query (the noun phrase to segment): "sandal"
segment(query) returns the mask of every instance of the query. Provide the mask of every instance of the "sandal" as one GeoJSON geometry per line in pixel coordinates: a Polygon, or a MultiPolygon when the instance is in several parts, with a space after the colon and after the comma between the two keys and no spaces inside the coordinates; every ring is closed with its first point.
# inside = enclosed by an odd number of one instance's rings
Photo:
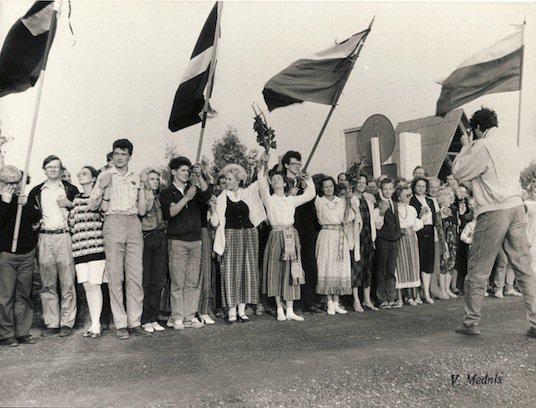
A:
{"type": "Polygon", "coordinates": [[[95,333],[97,332],[93,332],[89,330],[83,334],[83,338],[84,337],[96,338],[101,337],[102,333],[101,332],[95,333]]]}

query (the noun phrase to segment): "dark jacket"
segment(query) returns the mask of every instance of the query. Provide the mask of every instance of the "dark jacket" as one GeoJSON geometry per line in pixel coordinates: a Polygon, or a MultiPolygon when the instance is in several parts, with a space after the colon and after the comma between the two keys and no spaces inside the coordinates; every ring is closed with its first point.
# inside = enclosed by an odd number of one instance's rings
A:
{"type": "MultiPolygon", "coordinates": [[[[30,204],[29,199],[27,204],[23,207],[16,254],[21,254],[28,253],[36,247],[38,240],[38,231],[34,230],[33,225],[38,223],[41,218],[41,212],[39,208],[30,204]]],[[[12,252],[11,249],[15,224],[18,205],[18,196],[14,194],[10,203],[5,203],[0,198],[0,252],[12,252]]]]}
{"type": "MultiPolygon", "coordinates": [[[[41,198],[41,193],[44,182],[33,188],[30,192],[28,196],[28,203],[36,206],[42,211],[41,198]]],[[[67,199],[72,202],[76,196],[79,192],[78,188],[66,181],[62,180],[66,193],[67,199]]]]}
{"type": "MultiPolygon", "coordinates": [[[[174,239],[188,242],[201,240],[201,231],[202,225],[201,217],[204,213],[206,217],[206,212],[202,211],[202,206],[205,206],[211,196],[212,192],[210,187],[204,192],[198,188],[196,195],[176,216],[171,217],[170,212],[170,207],[172,203],[177,203],[183,198],[183,194],[179,191],[173,183],[169,187],[160,193],[160,199],[162,214],[167,223],[167,238],[174,239]]],[[[185,189],[185,193],[190,187],[189,183],[185,189]]]]}
{"type": "Polygon", "coordinates": [[[400,225],[398,215],[397,202],[393,200],[394,213],[391,208],[387,209],[384,215],[384,223],[381,229],[377,231],[377,237],[387,241],[398,241],[401,235],[400,225]]]}

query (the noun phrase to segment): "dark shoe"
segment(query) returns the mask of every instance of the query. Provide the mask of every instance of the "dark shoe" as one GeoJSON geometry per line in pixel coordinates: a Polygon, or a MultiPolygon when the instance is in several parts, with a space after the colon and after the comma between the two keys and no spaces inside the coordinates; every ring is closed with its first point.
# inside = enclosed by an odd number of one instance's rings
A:
{"type": "Polygon", "coordinates": [[[57,334],[60,333],[60,328],[46,328],[41,332],[41,336],[44,337],[49,337],[57,334]]]}
{"type": "Polygon", "coordinates": [[[61,327],[61,328],[59,332],[59,337],[66,337],[71,335],[72,333],[72,328],[65,326],[61,327]]]}
{"type": "Polygon", "coordinates": [[[126,328],[121,328],[116,330],[116,337],[121,340],[126,340],[130,338],[128,331],[126,328]]]}
{"type": "Polygon", "coordinates": [[[104,323],[102,324],[101,325],[101,330],[104,331],[110,330],[110,325],[105,323],[104,323]]]}
{"type": "Polygon", "coordinates": [[[17,337],[17,340],[19,344],[32,344],[36,343],[35,339],[30,335],[27,335],[23,336],[17,337]]]}
{"type": "Polygon", "coordinates": [[[1,346],[12,347],[17,347],[19,344],[15,338],[6,338],[8,339],[4,339],[0,340],[0,344],[1,346]]]}
{"type": "Polygon", "coordinates": [[[460,326],[455,329],[455,332],[459,334],[472,335],[480,335],[480,331],[478,327],[479,326],[466,326],[465,324],[460,326]]]}
{"type": "Polygon", "coordinates": [[[526,334],[527,336],[531,337],[536,338],[536,327],[530,327],[526,334]]]}
{"type": "Polygon", "coordinates": [[[143,329],[141,326],[137,326],[137,327],[130,329],[130,334],[134,336],[139,336],[148,337],[152,336],[152,334],[143,329]]]}

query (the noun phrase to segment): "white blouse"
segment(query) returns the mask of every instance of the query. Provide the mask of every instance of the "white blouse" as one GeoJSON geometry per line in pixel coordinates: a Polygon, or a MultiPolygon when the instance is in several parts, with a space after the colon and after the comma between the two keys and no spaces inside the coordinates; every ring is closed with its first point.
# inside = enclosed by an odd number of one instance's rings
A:
{"type": "Polygon", "coordinates": [[[418,218],[416,209],[412,206],[408,204],[400,203],[399,201],[398,206],[398,215],[400,227],[402,229],[411,228],[415,231],[421,230],[424,226],[422,220],[418,218]]]}
{"type": "Polygon", "coordinates": [[[347,217],[345,220],[345,214],[346,204],[345,199],[341,198],[335,196],[331,202],[324,197],[317,197],[315,200],[315,204],[318,220],[321,225],[338,224],[342,225],[343,223],[352,221],[355,217],[354,211],[348,211],[347,217]]]}
{"type": "Polygon", "coordinates": [[[269,192],[269,187],[265,179],[259,179],[259,186],[261,194],[261,198],[266,209],[268,220],[271,225],[276,225],[280,226],[287,225],[294,225],[295,208],[310,201],[315,197],[316,192],[314,184],[310,178],[307,182],[307,186],[303,194],[295,196],[280,196],[273,194],[272,196],[269,192]]]}
{"type": "Polygon", "coordinates": [[[422,206],[428,208],[429,210],[421,219],[423,223],[423,225],[433,225],[433,223],[431,209],[428,204],[425,196],[419,196],[415,195],[416,199],[419,201],[422,206]]]}

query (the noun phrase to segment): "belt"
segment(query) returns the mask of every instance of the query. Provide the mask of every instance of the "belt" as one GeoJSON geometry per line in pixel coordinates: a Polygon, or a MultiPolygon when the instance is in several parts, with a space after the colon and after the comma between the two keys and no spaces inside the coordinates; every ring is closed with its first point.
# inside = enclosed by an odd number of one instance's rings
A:
{"type": "Polygon", "coordinates": [[[344,241],[345,237],[344,226],[341,224],[324,224],[320,226],[323,229],[330,230],[334,230],[339,232],[338,243],[338,260],[343,260],[344,258],[344,241]]]}
{"type": "Polygon", "coordinates": [[[295,226],[292,224],[288,224],[290,225],[273,225],[271,226],[272,230],[277,231],[282,231],[291,229],[295,226]]]}
{"type": "Polygon", "coordinates": [[[63,229],[45,230],[42,229],[38,232],[41,234],[58,234],[69,233],[69,230],[67,229],[63,229]]]}
{"type": "Polygon", "coordinates": [[[144,238],[156,232],[160,232],[163,235],[165,235],[164,230],[160,228],[155,228],[157,229],[142,231],[143,235],[144,238]]]}

